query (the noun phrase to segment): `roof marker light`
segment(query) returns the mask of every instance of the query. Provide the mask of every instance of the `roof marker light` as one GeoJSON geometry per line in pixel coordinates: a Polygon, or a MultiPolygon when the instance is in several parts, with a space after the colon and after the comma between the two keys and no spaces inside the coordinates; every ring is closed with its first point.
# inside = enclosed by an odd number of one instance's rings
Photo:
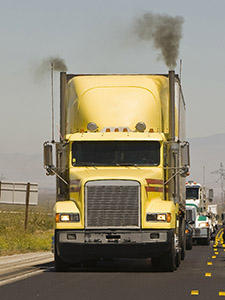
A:
{"type": "Polygon", "coordinates": [[[90,122],[89,124],[88,122],[87,129],[92,132],[93,132],[97,130],[97,128],[98,128],[96,123],[92,122],[90,122]]]}
{"type": "Polygon", "coordinates": [[[135,125],[137,126],[135,127],[137,131],[142,132],[144,132],[146,128],[146,124],[143,122],[139,122],[135,125]]]}

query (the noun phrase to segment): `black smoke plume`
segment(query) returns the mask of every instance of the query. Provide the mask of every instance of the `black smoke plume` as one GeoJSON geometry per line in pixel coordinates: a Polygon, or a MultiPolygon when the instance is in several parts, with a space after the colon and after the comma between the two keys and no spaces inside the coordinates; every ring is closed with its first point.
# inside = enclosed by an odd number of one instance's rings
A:
{"type": "Polygon", "coordinates": [[[179,51],[180,41],[182,37],[182,26],[184,22],[183,17],[179,16],[173,17],[166,14],[164,15],[158,14],[154,14],[150,12],[140,17],[136,20],[134,31],[141,40],[152,41],[154,49],[160,49],[163,59],[167,66],[172,69],[176,67],[177,59],[178,59],[179,51]]]}
{"type": "Polygon", "coordinates": [[[41,64],[39,72],[43,74],[44,73],[48,73],[51,68],[52,65],[54,71],[62,72],[66,72],[67,71],[67,67],[65,62],[64,59],[63,59],[58,56],[51,56],[44,59],[43,60],[41,64]]]}

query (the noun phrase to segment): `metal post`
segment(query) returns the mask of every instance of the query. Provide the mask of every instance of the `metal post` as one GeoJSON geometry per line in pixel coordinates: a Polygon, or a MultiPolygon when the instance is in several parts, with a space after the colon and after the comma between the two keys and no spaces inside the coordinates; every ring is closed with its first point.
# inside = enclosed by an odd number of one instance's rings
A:
{"type": "Polygon", "coordinates": [[[65,91],[67,79],[66,72],[60,72],[60,127],[61,139],[61,141],[63,137],[63,141],[65,138],[66,132],[66,128],[65,126],[66,122],[66,118],[65,101],[65,91]]]}
{"type": "Polygon", "coordinates": [[[30,197],[30,182],[27,183],[26,196],[26,202],[25,217],[25,231],[27,230],[28,218],[29,201],[30,197]]]}
{"type": "Polygon", "coordinates": [[[54,92],[53,82],[54,66],[52,61],[51,66],[51,90],[52,106],[52,143],[54,143],[54,96],[53,92],[54,92]]]}
{"type": "Polygon", "coordinates": [[[171,141],[175,141],[175,71],[169,71],[169,114],[170,118],[169,119],[170,135],[170,139],[171,141]]]}

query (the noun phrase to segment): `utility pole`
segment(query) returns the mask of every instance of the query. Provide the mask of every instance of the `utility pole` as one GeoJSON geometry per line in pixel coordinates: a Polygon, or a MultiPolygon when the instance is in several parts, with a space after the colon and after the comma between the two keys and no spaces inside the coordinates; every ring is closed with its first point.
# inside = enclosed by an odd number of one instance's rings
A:
{"type": "Polygon", "coordinates": [[[2,181],[6,179],[6,176],[5,178],[3,173],[1,173],[0,181],[2,181]]]}
{"type": "Polygon", "coordinates": [[[216,174],[220,175],[219,180],[218,178],[217,183],[220,179],[221,187],[221,201],[224,206],[224,188],[225,172],[225,168],[224,170],[223,165],[221,161],[220,163],[220,167],[219,169],[212,172],[210,173],[212,174],[216,174]]]}
{"type": "Polygon", "coordinates": [[[205,188],[205,166],[203,166],[203,185],[205,188]]]}

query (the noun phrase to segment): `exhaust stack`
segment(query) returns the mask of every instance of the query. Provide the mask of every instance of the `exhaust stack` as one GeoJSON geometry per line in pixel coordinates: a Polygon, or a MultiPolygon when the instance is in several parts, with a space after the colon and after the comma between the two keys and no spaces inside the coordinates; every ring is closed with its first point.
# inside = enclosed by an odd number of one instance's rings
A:
{"type": "Polygon", "coordinates": [[[168,74],[169,80],[169,117],[170,115],[169,122],[169,127],[170,137],[169,137],[171,141],[175,141],[175,71],[171,70],[168,74]]]}
{"type": "Polygon", "coordinates": [[[60,72],[60,125],[61,141],[65,140],[66,130],[65,123],[66,125],[66,116],[65,99],[65,90],[66,86],[67,78],[66,72],[60,72]]]}

